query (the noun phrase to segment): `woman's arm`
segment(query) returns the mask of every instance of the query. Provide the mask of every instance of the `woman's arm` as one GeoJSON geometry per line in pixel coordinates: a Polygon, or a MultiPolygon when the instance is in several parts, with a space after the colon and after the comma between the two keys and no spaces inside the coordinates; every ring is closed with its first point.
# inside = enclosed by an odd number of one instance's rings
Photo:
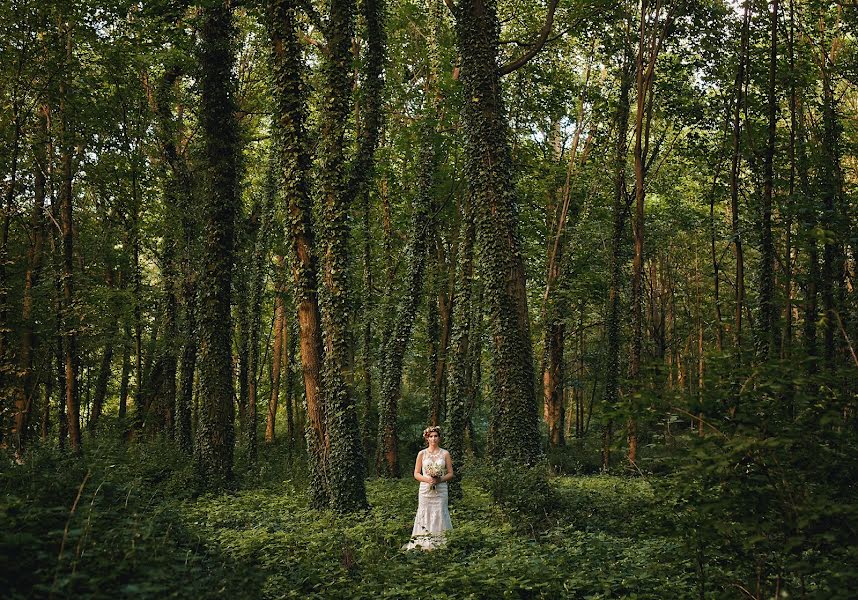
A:
{"type": "Polygon", "coordinates": [[[430,484],[435,483],[434,479],[430,477],[422,475],[422,463],[423,451],[420,451],[417,456],[414,470],[413,475],[416,480],[421,482],[425,482],[430,484]]]}
{"type": "Polygon", "coordinates": [[[447,472],[444,476],[440,478],[440,482],[445,482],[450,480],[454,478],[454,473],[452,461],[449,451],[445,451],[446,468],[447,472]]]}

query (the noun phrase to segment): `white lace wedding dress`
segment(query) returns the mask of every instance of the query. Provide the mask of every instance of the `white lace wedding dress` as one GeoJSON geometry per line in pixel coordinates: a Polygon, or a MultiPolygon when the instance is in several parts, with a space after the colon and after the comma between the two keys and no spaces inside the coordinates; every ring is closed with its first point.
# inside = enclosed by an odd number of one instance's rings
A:
{"type": "MultiPolygon", "coordinates": [[[[418,548],[428,550],[441,546],[444,542],[444,532],[452,528],[448,505],[448,483],[444,482],[436,484],[433,491],[430,483],[421,482],[419,487],[418,500],[418,506],[410,542],[403,548],[408,549],[418,548]]],[[[422,451],[422,474],[427,476],[427,470],[431,463],[446,465],[446,450],[440,449],[436,454],[431,455],[427,448],[422,451]]]]}

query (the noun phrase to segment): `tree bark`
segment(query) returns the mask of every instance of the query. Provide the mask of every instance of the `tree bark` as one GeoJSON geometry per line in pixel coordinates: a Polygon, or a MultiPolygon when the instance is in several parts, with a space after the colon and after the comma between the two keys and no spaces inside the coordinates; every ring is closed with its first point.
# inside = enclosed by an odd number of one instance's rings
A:
{"type": "Polygon", "coordinates": [[[349,212],[352,199],[345,174],[344,134],[349,115],[352,85],[351,68],[351,49],[354,26],[354,0],[331,0],[325,29],[326,49],[321,58],[320,70],[322,93],[328,98],[320,112],[319,185],[322,218],[325,228],[322,244],[323,281],[325,291],[322,315],[325,350],[324,372],[329,449],[329,475],[332,509],[344,512],[364,509],[367,505],[364,483],[364,460],[355,398],[351,383],[351,358],[352,338],[349,323],[352,310],[349,270],[349,212]]]}
{"type": "MultiPolygon", "coordinates": [[[[38,350],[39,342],[33,310],[33,292],[40,280],[43,258],[43,249],[45,238],[45,222],[44,207],[46,195],[46,177],[48,156],[46,150],[48,132],[47,127],[47,107],[39,111],[39,136],[34,143],[34,202],[30,217],[31,243],[28,250],[22,305],[21,337],[18,355],[19,379],[16,391],[16,406],[13,430],[12,443],[18,456],[24,452],[27,442],[30,415],[36,400],[37,382],[34,371],[34,356],[38,350]]],[[[46,404],[50,404],[49,394],[46,398],[46,404]]],[[[52,380],[49,374],[48,380],[52,380]]]]}
{"type": "Polygon", "coordinates": [[[534,368],[526,290],[526,277],[519,236],[516,194],[513,179],[508,127],[498,72],[499,25],[495,0],[461,0],[455,7],[457,41],[461,57],[461,75],[466,103],[464,119],[465,147],[465,172],[476,213],[478,237],[493,343],[493,404],[489,454],[497,459],[505,459],[524,465],[534,464],[541,454],[538,430],[538,419],[534,368]]]}
{"type": "Polygon", "coordinates": [[[280,131],[281,167],[283,171],[283,192],[287,199],[288,232],[292,253],[292,268],[298,317],[301,359],[307,408],[306,435],[309,459],[311,504],[318,508],[328,506],[330,502],[327,466],[328,447],[322,377],[323,347],[317,287],[318,277],[311,202],[308,184],[310,161],[305,126],[307,109],[305,101],[304,68],[298,36],[301,32],[296,2],[292,0],[268,0],[269,28],[273,53],[274,93],[277,104],[276,121],[280,131]]]}
{"type": "Polygon", "coordinates": [[[215,4],[203,10],[200,59],[201,71],[201,94],[200,123],[203,136],[205,164],[208,170],[205,206],[205,235],[202,273],[199,284],[199,324],[200,410],[194,451],[197,470],[207,486],[217,489],[230,483],[233,475],[234,417],[231,349],[231,318],[230,303],[235,221],[238,199],[238,167],[239,135],[235,118],[234,81],[232,75],[234,62],[233,43],[235,31],[231,8],[225,4],[215,4]]]}
{"type": "MultiPolygon", "coordinates": [[[[271,392],[268,405],[266,424],[265,440],[268,444],[275,441],[275,435],[276,415],[280,393],[281,367],[283,363],[284,343],[287,333],[285,299],[286,286],[284,278],[285,262],[284,257],[279,255],[275,257],[276,266],[274,308],[274,326],[271,377],[271,392]]],[[[290,368],[287,362],[286,369],[290,368]]]]}
{"type": "MultiPolygon", "coordinates": [[[[64,80],[60,86],[60,97],[61,127],[60,132],[62,173],[60,198],[61,210],[63,269],[62,285],[63,299],[65,400],[70,448],[74,454],[82,453],[80,422],[80,412],[78,382],[78,362],[74,299],[74,235],[73,212],[73,137],[68,86],[64,80]]],[[[66,63],[70,62],[72,53],[72,36],[71,25],[65,24],[63,32],[66,57],[66,63]]]]}
{"type": "Polygon", "coordinates": [[[465,433],[469,416],[468,406],[470,394],[468,376],[473,328],[472,295],[473,290],[475,225],[470,205],[463,216],[461,230],[462,263],[460,276],[456,279],[453,304],[454,315],[450,351],[452,359],[449,371],[449,391],[447,399],[446,447],[456,462],[456,476],[449,484],[449,491],[451,498],[459,498],[462,494],[461,484],[465,454],[465,433]]]}

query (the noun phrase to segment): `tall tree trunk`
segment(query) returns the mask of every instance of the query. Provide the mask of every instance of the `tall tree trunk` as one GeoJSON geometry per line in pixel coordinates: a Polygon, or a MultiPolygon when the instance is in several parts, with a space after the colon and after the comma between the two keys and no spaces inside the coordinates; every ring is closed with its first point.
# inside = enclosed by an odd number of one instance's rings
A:
{"type": "Polygon", "coordinates": [[[838,212],[842,191],[842,175],[840,163],[840,126],[837,121],[836,104],[830,70],[830,58],[824,55],[820,60],[823,94],[823,149],[825,157],[822,168],[822,194],[823,198],[822,223],[825,229],[834,232],[834,236],[826,235],[823,247],[823,256],[821,278],[821,290],[825,328],[823,334],[823,361],[826,368],[833,371],[836,367],[835,356],[838,317],[835,313],[836,308],[834,289],[835,283],[843,277],[844,256],[840,245],[843,233],[838,212]]]}
{"type": "Polygon", "coordinates": [[[349,115],[352,84],[351,67],[351,50],[354,25],[354,0],[330,0],[326,31],[326,51],[322,56],[320,68],[322,92],[327,98],[320,113],[319,182],[322,218],[325,228],[322,247],[323,279],[325,290],[322,318],[325,347],[324,373],[329,447],[329,475],[332,509],[345,512],[362,509],[367,506],[364,478],[364,462],[356,404],[350,376],[352,337],[349,325],[351,310],[349,265],[349,216],[351,195],[344,172],[345,168],[344,135],[349,115]]]}
{"type": "MultiPolygon", "coordinates": [[[[60,95],[61,129],[58,136],[61,141],[61,158],[62,166],[61,197],[63,268],[62,286],[63,290],[65,399],[70,447],[73,453],[79,454],[82,450],[81,444],[80,413],[78,382],[78,361],[74,299],[74,243],[73,204],[73,136],[67,84],[64,80],[60,86],[60,95]]],[[[65,47],[66,63],[70,63],[72,52],[72,36],[71,25],[66,24],[63,31],[65,47]]]]}
{"type": "MultiPolygon", "coordinates": [[[[630,102],[629,98],[634,67],[634,63],[629,53],[630,44],[626,44],[626,53],[621,73],[620,86],[615,118],[616,136],[613,168],[614,172],[613,222],[611,243],[609,296],[607,309],[606,332],[607,343],[605,363],[606,377],[604,395],[604,404],[607,410],[612,410],[617,406],[619,395],[621,330],[622,326],[620,319],[620,289],[622,277],[622,258],[626,215],[629,205],[626,196],[626,160],[628,152],[627,132],[630,109],[630,102]]],[[[603,432],[602,469],[607,470],[610,464],[610,449],[613,425],[610,417],[603,432]]],[[[627,25],[626,30],[627,39],[629,34],[627,25]]]]}
{"type": "Polygon", "coordinates": [[[468,418],[468,369],[470,358],[473,325],[472,320],[472,294],[473,290],[475,225],[470,205],[463,216],[461,229],[462,265],[460,276],[456,279],[453,306],[453,331],[450,346],[452,360],[449,371],[449,392],[447,396],[447,431],[445,445],[456,463],[456,477],[449,483],[449,493],[452,498],[459,498],[462,494],[461,484],[465,454],[465,434],[468,418]]]}
{"type": "Polygon", "coordinates": [[[735,100],[732,124],[732,139],[733,151],[730,182],[731,190],[731,205],[732,227],[736,261],[734,343],[737,357],[741,357],[742,344],[743,314],[745,298],[744,267],[744,257],[739,208],[739,182],[741,134],[741,126],[740,117],[744,102],[744,94],[745,72],[748,53],[751,6],[750,0],[745,1],[737,71],[735,82],[735,100]]]}
{"type": "MultiPolygon", "coordinates": [[[[439,307],[435,299],[437,293],[441,287],[438,281],[441,267],[437,255],[428,257],[426,290],[427,294],[427,311],[428,365],[430,390],[428,408],[428,421],[431,426],[440,425],[444,410],[440,403],[440,391],[434,386],[434,375],[439,359],[440,328],[439,307]]],[[[436,240],[430,244],[438,243],[436,240]]]]}
{"type": "Polygon", "coordinates": [[[134,371],[135,381],[133,397],[134,401],[134,410],[129,423],[126,424],[126,435],[130,435],[143,421],[145,416],[144,397],[144,362],[142,304],[142,271],[140,262],[141,246],[141,208],[136,169],[133,165],[131,170],[132,212],[130,223],[131,229],[130,233],[133,257],[132,268],[132,276],[134,295],[133,317],[134,337],[134,371]]]}
{"type": "Polygon", "coordinates": [[[797,165],[803,232],[803,239],[807,255],[807,282],[805,287],[803,336],[805,353],[808,358],[808,370],[812,373],[816,371],[818,354],[817,335],[818,305],[819,273],[818,241],[815,233],[818,223],[816,207],[810,196],[810,170],[807,152],[804,107],[804,98],[801,94],[797,99],[797,165]]]}
{"type": "Polygon", "coordinates": [[[231,8],[226,4],[216,4],[204,9],[201,33],[201,96],[200,119],[208,177],[205,204],[206,232],[202,274],[200,279],[199,326],[200,406],[195,453],[197,471],[208,486],[218,489],[232,480],[234,441],[234,417],[231,348],[231,323],[230,304],[235,220],[238,200],[238,169],[239,137],[235,116],[234,83],[232,75],[234,62],[233,41],[235,32],[231,8]]]}
{"type": "MultiPolygon", "coordinates": [[[[629,378],[634,386],[641,386],[643,303],[642,280],[644,252],[645,184],[649,154],[649,136],[652,117],[654,75],[659,52],[672,22],[672,15],[670,11],[662,18],[660,1],[656,0],[653,7],[648,0],[642,0],[637,60],[636,103],[634,160],[635,186],[635,216],[633,221],[634,251],[632,281],[632,329],[631,352],[629,364],[629,378]]],[[[637,423],[635,407],[631,407],[627,429],[629,463],[634,465],[637,459],[637,423]]]]}
{"type": "Polygon", "coordinates": [[[457,41],[462,63],[461,78],[467,100],[464,118],[466,163],[465,171],[476,214],[478,238],[493,340],[493,405],[489,453],[497,459],[508,459],[517,464],[533,464],[541,454],[538,430],[538,419],[534,368],[526,290],[526,277],[519,236],[508,127],[501,89],[498,62],[499,26],[495,0],[461,0],[455,7],[457,41]]]}
{"type": "MultiPolygon", "coordinates": [[[[555,281],[559,279],[563,252],[563,230],[561,221],[565,214],[560,214],[567,205],[567,196],[570,192],[570,179],[574,161],[574,152],[570,152],[566,183],[561,190],[559,203],[556,187],[547,195],[546,218],[546,271],[545,318],[542,357],[543,418],[548,427],[549,444],[554,448],[563,444],[564,432],[563,386],[564,322],[558,317],[557,294],[550,294],[555,288],[555,281]]],[[[553,149],[553,160],[559,162],[562,156],[562,141],[560,137],[560,122],[552,123],[550,143],[553,149]]],[[[581,114],[583,107],[579,101],[580,107],[576,124],[576,137],[573,146],[577,143],[577,137],[581,130],[581,114]]],[[[584,87],[579,98],[583,98],[584,87]]]]}
{"type": "MultiPolygon", "coordinates": [[[[34,202],[30,218],[31,243],[28,251],[22,305],[21,337],[18,355],[19,380],[16,392],[16,406],[13,430],[12,443],[18,456],[22,454],[27,444],[28,424],[35,403],[37,388],[37,379],[34,372],[34,356],[38,350],[39,340],[36,330],[36,324],[33,312],[33,292],[39,281],[42,267],[45,232],[45,222],[44,207],[46,195],[47,151],[47,107],[39,111],[39,136],[34,143],[34,202]]],[[[49,394],[46,398],[46,404],[50,404],[49,394]]],[[[47,379],[52,380],[49,374],[47,379]]]]}
{"type": "Polygon", "coordinates": [[[296,430],[303,430],[303,425],[296,420],[304,415],[299,409],[299,395],[295,393],[293,382],[293,372],[292,364],[297,346],[297,339],[295,323],[292,319],[287,319],[284,324],[283,337],[283,364],[286,371],[285,376],[283,398],[286,411],[287,439],[290,448],[296,447],[301,439],[296,436],[296,430]]]}
{"type": "Polygon", "coordinates": [[[288,233],[293,254],[291,260],[298,316],[301,359],[307,409],[306,436],[309,458],[311,503],[317,508],[327,506],[330,501],[327,466],[328,452],[322,375],[323,351],[320,313],[318,303],[317,282],[318,278],[311,203],[308,184],[310,163],[305,126],[307,109],[305,101],[304,68],[299,37],[301,27],[295,0],[268,0],[269,30],[273,51],[274,92],[277,104],[276,120],[280,131],[281,163],[284,175],[283,192],[288,201],[288,233]]]}
{"type": "Polygon", "coordinates": [[[784,312],[785,320],[785,330],[783,340],[782,358],[788,359],[792,357],[792,349],[794,333],[793,302],[793,236],[792,232],[793,220],[796,210],[796,188],[795,184],[796,170],[797,102],[795,56],[794,11],[793,0],[789,0],[789,33],[787,41],[788,47],[790,71],[789,78],[789,108],[790,114],[789,147],[789,184],[785,248],[785,290],[786,304],[784,312]]]}
{"type": "Polygon", "coordinates": [[[382,0],[364,0],[358,4],[365,27],[364,33],[367,45],[363,60],[365,65],[361,80],[362,101],[359,106],[363,117],[362,126],[358,134],[358,147],[354,162],[351,167],[349,188],[361,204],[364,234],[363,249],[364,292],[362,305],[363,319],[362,367],[364,387],[363,392],[364,411],[363,435],[367,451],[375,429],[372,417],[372,369],[373,361],[372,334],[373,297],[371,210],[371,190],[375,169],[375,154],[383,119],[382,98],[385,83],[384,68],[387,38],[385,28],[386,1],[382,0]]]}
{"type": "MultiPolygon", "coordinates": [[[[767,97],[768,131],[764,165],[764,190],[762,203],[760,285],[759,297],[760,309],[759,332],[762,359],[767,359],[774,354],[777,335],[776,327],[777,315],[774,298],[774,244],[772,232],[772,204],[774,181],[773,165],[774,161],[777,118],[777,99],[776,95],[777,77],[777,56],[778,0],[773,0],[771,18],[771,39],[769,69],[769,81],[767,97]]],[[[791,258],[786,256],[787,262],[791,258]]]]}
{"type": "MultiPolygon", "coordinates": [[[[12,356],[6,356],[9,352],[8,294],[9,288],[6,269],[9,262],[8,251],[9,231],[14,210],[13,206],[17,187],[18,165],[18,159],[20,150],[21,126],[21,119],[19,103],[16,96],[13,102],[14,126],[8,187],[4,195],[2,209],[3,216],[2,225],[0,229],[0,395],[4,396],[0,407],[0,415],[5,415],[4,404],[9,395],[7,391],[11,383],[10,376],[13,371],[11,367],[12,356]]],[[[0,441],[3,441],[6,429],[4,416],[0,421],[0,441]]],[[[16,408],[16,415],[21,412],[16,408]]],[[[13,424],[13,428],[17,428],[17,424],[13,424]]],[[[19,60],[19,73],[21,67],[19,60]]]]}
{"type": "Polygon", "coordinates": [[[274,150],[269,158],[262,207],[261,224],[256,233],[250,263],[251,269],[249,303],[250,313],[249,317],[250,329],[248,340],[248,454],[251,465],[255,464],[258,455],[257,390],[262,302],[266,280],[266,268],[271,236],[271,228],[277,195],[276,185],[279,165],[274,150]]]}
{"type": "Polygon", "coordinates": [[[724,337],[720,290],[720,261],[717,254],[716,245],[716,238],[717,228],[715,214],[715,204],[717,192],[717,185],[718,173],[716,172],[713,183],[712,190],[710,197],[710,209],[709,213],[710,223],[710,247],[713,275],[714,291],[713,289],[716,324],[716,341],[717,349],[719,353],[723,351],[723,337],[724,337]]]}
{"type": "Polygon", "coordinates": [[[178,65],[170,65],[159,82],[155,98],[155,109],[163,158],[164,194],[167,206],[167,213],[164,228],[163,272],[166,334],[161,357],[164,368],[161,388],[158,393],[158,402],[166,429],[178,442],[180,447],[190,451],[190,432],[182,429],[183,408],[177,394],[177,373],[181,341],[179,319],[179,304],[182,291],[183,268],[187,268],[185,256],[187,243],[184,225],[190,218],[187,214],[192,203],[190,178],[184,156],[179,151],[179,135],[182,124],[174,117],[172,105],[175,101],[175,88],[182,71],[178,65]]]}

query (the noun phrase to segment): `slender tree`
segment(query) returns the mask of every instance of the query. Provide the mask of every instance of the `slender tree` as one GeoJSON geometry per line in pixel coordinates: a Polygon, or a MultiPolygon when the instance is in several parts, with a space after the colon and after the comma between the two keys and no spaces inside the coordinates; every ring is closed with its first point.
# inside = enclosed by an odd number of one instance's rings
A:
{"type": "Polygon", "coordinates": [[[430,217],[431,198],[437,155],[434,126],[434,119],[429,118],[424,125],[418,163],[419,181],[413,204],[411,226],[411,241],[408,249],[409,265],[404,291],[397,309],[394,323],[385,347],[379,403],[379,432],[376,468],[379,475],[390,477],[399,477],[398,437],[396,423],[398,402],[400,398],[403,364],[423,286],[423,277],[427,260],[427,241],[430,217]]]}
{"type": "Polygon", "coordinates": [[[740,43],[737,60],[738,65],[735,80],[735,93],[732,123],[732,145],[733,149],[730,180],[730,205],[733,241],[736,261],[735,293],[734,343],[737,356],[741,356],[743,325],[743,315],[745,299],[745,284],[743,240],[740,222],[739,198],[741,155],[741,123],[740,118],[744,104],[745,73],[748,55],[751,8],[751,0],[747,0],[744,4],[740,43]]]}
{"type": "MultiPolygon", "coordinates": [[[[759,327],[759,340],[762,358],[768,358],[773,355],[775,348],[777,314],[774,298],[774,242],[772,232],[772,205],[774,182],[774,164],[777,118],[777,102],[776,89],[777,85],[778,29],[778,0],[773,0],[771,16],[771,38],[769,68],[769,78],[767,94],[767,116],[768,120],[767,139],[764,157],[764,186],[762,203],[760,284],[759,297],[760,310],[759,327]]],[[[786,260],[791,260],[787,255],[786,260]]]]}
{"type": "Polygon", "coordinates": [[[272,0],[268,2],[269,32],[272,44],[272,62],[274,93],[276,104],[276,123],[280,130],[280,142],[283,194],[287,201],[287,228],[292,254],[292,272],[298,316],[301,360],[304,382],[307,416],[305,432],[309,457],[311,503],[317,507],[326,507],[330,501],[327,468],[328,440],[326,428],[322,365],[324,356],[317,286],[318,276],[314,231],[308,181],[310,164],[305,127],[306,111],[303,59],[298,38],[301,33],[297,3],[290,0],[272,0]]]}
{"type": "MultiPolygon", "coordinates": [[[[612,217],[613,221],[609,269],[609,292],[606,325],[606,339],[607,343],[605,363],[606,378],[604,392],[604,405],[609,411],[615,408],[619,399],[621,327],[620,310],[620,289],[622,278],[622,260],[625,225],[629,206],[626,190],[626,162],[628,151],[627,133],[630,110],[630,93],[635,65],[629,50],[629,44],[625,44],[624,62],[621,66],[619,94],[615,110],[615,143],[612,169],[614,183],[612,217]]],[[[602,458],[602,469],[608,469],[610,461],[610,449],[613,423],[610,417],[604,431],[602,458]]],[[[626,37],[628,40],[629,29],[627,24],[626,29],[626,37]]]]}

